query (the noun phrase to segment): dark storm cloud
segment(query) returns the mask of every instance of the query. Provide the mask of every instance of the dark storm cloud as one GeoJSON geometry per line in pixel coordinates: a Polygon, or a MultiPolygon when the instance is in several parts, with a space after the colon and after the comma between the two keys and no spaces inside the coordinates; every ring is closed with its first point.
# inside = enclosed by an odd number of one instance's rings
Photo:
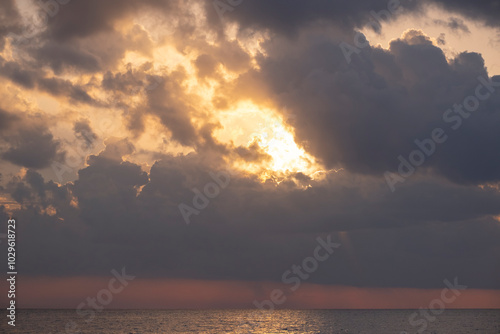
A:
{"type": "Polygon", "coordinates": [[[3,131],[9,128],[13,122],[19,119],[18,117],[13,114],[7,112],[7,111],[0,109],[0,131],[3,131]]]}
{"type": "MultiPolygon", "coordinates": [[[[246,0],[225,18],[242,23],[243,28],[268,28],[276,34],[262,45],[266,53],[257,55],[258,69],[247,70],[251,60],[237,42],[221,41],[218,48],[188,37],[194,27],[185,25],[175,40],[179,52],[188,43],[201,52],[194,62],[199,78],[216,78],[219,65],[240,73],[238,82],[221,86],[213,103],[222,110],[237,100],[272,101],[279,107],[286,108],[296,116],[286,121],[294,128],[297,141],[329,167],[344,167],[341,173],[329,173],[323,181],[298,173],[278,184],[242,174],[232,174],[229,185],[186,225],[179,209],[181,202],[192,206],[196,195],[225,167],[223,162],[234,157],[250,162],[269,158],[257,143],[244,148],[220,144],[211,134],[220,125],[212,123],[209,115],[193,106],[194,97],[184,91],[188,75],[181,67],[160,78],[149,74],[152,65],[120,72],[114,67],[132,41],[114,30],[116,21],[151,7],[174,16],[180,1],[75,1],[59,6],[40,44],[26,48],[35,59],[31,62],[0,60],[0,74],[26,89],[37,89],[85,103],[94,102],[84,88],[41,71],[45,65],[57,74],[103,73],[102,88],[125,106],[121,98],[154,86],[145,93],[145,104],[127,114],[129,129],[142,134],[145,114],[155,116],[172,135],[172,140],[196,149],[196,153],[175,156],[159,154],[149,173],[123,158],[134,154],[134,145],[127,139],[108,139],[105,150],[88,158],[76,181],[62,185],[46,180],[33,169],[10,179],[4,190],[22,207],[12,213],[18,219],[24,248],[19,257],[25,275],[68,276],[108,275],[110,268],[125,267],[139,277],[279,281],[284,270],[310,256],[318,237],[330,235],[343,246],[311,279],[311,283],[428,288],[442,288],[443,278],[460,277],[470,288],[500,288],[500,259],[498,222],[500,194],[495,187],[477,187],[469,184],[500,181],[499,92],[494,93],[434,156],[415,177],[401,185],[397,193],[389,192],[381,173],[397,168],[397,156],[415,150],[413,140],[426,138],[434,127],[441,126],[443,112],[475,91],[478,76],[488,77],[482,57],[476,53],[463,53],[448,62],[442,50],[419,32],[411,31],[403,38],[392,42],[389,50],[367,47],[352,55],[353,61],[349,65],[338,44],[353,41],[353,27],[364,27],[373,17],[370,11],[387,10],[388,1],[276,1],[246,0]],[[206,120],[205,126],[194,126],[193,118],[206,120]],[[319,20],[336,24],[311,25],[319,20]]],[[[57,140],[43,123],[0,110],[1,157],[26,168],[38,169],[64,159],[57,140]]],[[[97,138],[85,120],[74,122],[73,133],[89,146],[97,138]]],[[[472,16],[490,21],[487,3],[481,1],[472,16]]],[[[212,27],[220,23],[212,1],[205,2],[212,27]]],[[[141,28],[135,29],[142,43],[149,45],[141,28]]],[[[467,5],[450,3],[446,5],[461,10],[467,5]]],[[[3,1],[1,8],[14,8],[3,1]]],[[[4,207],[0,207],[0,216],[6,216],[4,207]]]]}
{"type": "MultiPolygon", "coordinates": [[[[416,10],[425,5],[413,0],[374,0],[342,1],[325,1],[319,0],[305,1],[295,0],[291,1],[279,0],[272,2],[261,0],[243,1],[235,7],[230,6],[224,1],[218,1],[233,9],[225,13],[224,18],[233,21],[239,22],[244,29],[248,27],[270,29],[277,32],[286,33],[295,33],[300,27],[318,20],[323,20],[333,22],[347,28],[361,27],[373,20],[372,11],[379,13],[389,7],[399,7],[409,10],[416,10]]],[[[108,1],[91,0],[87,1],[71,1],[67,4],[53,6],[53,2],[49,5],[44,6],[50,17],[48,22],[50,39],[54,39],[58,41],[66,41],[77,38],[85,38],[99,33],[113,30],[116,21],[134,13],[150,9],[161,11],[167,15],[173,15],[180,10],[183,2],[176,0],[150,0],[139,2],[131,0],[120,1],[116,0],[108,1]]],[[[483,20],[491,25],[498,25],[499,7],[498,2],[489,0],[472,2],[464,1],[432,0],[436,3],[475,19],[483,20]]],[[[220,25],[220,19],[214,6],[214,1],[201,1],[204,5],[210,23],[214,26],[220,25]]],[[[393,19],[391,15],[386,18],[393,19]]]]}
{"type": "Polygon", "coordinates": [[[500,27],[500,22],[499,18],[500,16],[500,2],[497,0],[481,0],[477,1],[459,0],[433,0],[433,2],[442,6],[448,10],[454,11],[472,19],[476,19],[494,27],[500,27]]]}
{"type": "Polygon", "coordinates": [[[0,152],[2,159],[23,167],[39,169],[47,167],[54,161],[60,161],[64,160],[64,154],[60,148],[60,144],[53,136],[46,126],[40,121],[31,119],[24,115],[17,115],[0,110],[0,121],[2,121],[0,128],[0,141],[1,145],[0,152]]]}
{"type": "Polygon", "coordinates": [[[20,18],[14,0],[5,0],[0,2],[0,52],[4,50],[6,38],[11,33],[17,33],[22,29],[18,21],[20,18]]]}
{"type": "Polygon", "coordinates": [[[311,277],[310,283],[341,284],[368,286],[441,287],[443,277],[462,277],[471,288],[498,288],[500,272],[491,271],[499,257],[497,242],[500,232],[490,215],[498,215],[500,195],[497,190],[459,186],[433,179],[418,179],[404,185],[398,194],[387,193],[383,181],[344,173],[329,175],[326,182],[302,179],[314,186],[305,190],[289,184],[273,185],[262,184],[254,178],[232,175],[229,185],[198,215],[193,216],[190,226],[185,224],[177,206],[181,203],[192,205],[195,188],[203,192],[207,183],[214,182],[210,172],[217,174],[221,170],[215,165],[208,166],[202,157],[194,154],[176,157],[168,156],[156,162],[148,176],[139,166],[122,160],[121,156],[133,153],[134,147],[126,141],[110,141],[102,153],[89,159],[89,166],[81,170],[76,183],[62,186],[43,181],[37,173],[31,172],[10,182],[8,188],[13,198],[24,206],[14,216],[24,223],[20,232],[27,248],[20,256],[27,275],[105,275],[111,268],[126,264],[130,271],[142,277],[261,280],[280,281],[283,271],[310,255],[316,244],[316,237],[332,234],[334,240],[344,244],[334,258],[311,277]],[[75,259],[79,261],[79,266],[69,265],[75,259]],[[57,214],[46,209],[51,205],[57,214]],[[71,202],[78,202],[78,208],[72,206],[71,202]],[[336,231],[346,231],[343,236],[336,231]]]}
{"type": "Polygon", "coordinates": [[[69,203],[69,194],[64,187],[61,187],[51,181],[45,182],[42,176],[33,170],[28,170],[23,178],[16,177],[11,180],[7,186],[7,188],[10,192],[14,200],[21,204],[31,208],[37,206],[41,208],[45,208],[52,205],[59,206],[64,203],[69,203]]]}
{"type": "Polygon", "coordinates": [[[61,96],[68,97],[75,102],[80,102],[90,104],[96,103],[95,102],[92,97],[91,98],[82,86],[74,85],[68,80],[47,76],[44,72],[39,69],[31,68],[31,65],[18,63],[13,61],[7,61],[0,56],[0,75],[25,88],[30,89],[34,89],[36,88],[55,96],[61,96]]]}
{"type": "MultiPolygon", "coordinates": [[[[291,1],[281,0],[269,2],[264,0],[242,1],[234,2],[238,4],[233,6],[228,2],[221,0],[218,6],[224,20],[235,21],[241,24],[242,28],[263,28],[287,35],[294,34],[303,27],[318,20],[332,22],[339,26],[349,29],[358,28],[369,25],[375,30],[379,31],[381,26],[372,22],[381,22],[387,20],[392,20],[397,16],[383,12],[390,8],[400,8],[398,14],[405,11],[417,13],[421,13],[428,4],[435,3],[447,9],[492,26],[499,26],[500,8],[500,3],[496,0],[471,1],[467,0],[456,1],[452,0],[432,0],[428,2],[408,0],[344,1],[324,1],[320,0],[304,1],[297,0],[291,1]],[[375,19],[372,12],[379,13],[382,20],[375,19]]],[[[205,5],[209,20],[215,27],[221,24],[221,19],[212,1],[206,1],[205,5]]],[[[461,29],[465,32],[463,23],[459,20],[451,19],[447,24],[452,28],[461,29]]]]}
{"type": "Polygon", "coordinates": [[[113,73],[110,71],[105,72],[101,84],[105,90],[115,93],[123,93],[127,96],[143,93],[146,91],[151,91],[157,88],[162,80],[164,79],[148,74],[148,71],[151,70],[153,63],[148,62],[135,69],[129,64],[126,72],[119,72],[113,73]]]}
{"type": "MultiPolygon", "coordinates": [[[[57,75],[72,73],[97,73],[104,68],[112,69],[127,50],[134,50],[143,54],[150,52],[152,45],[147,32],[137,24],[124,33],[116,30],[114,25],[117,19],[122,19],[128,15],[136,14],[142,10],[149,10],[153,8],[167,11],[172,10],[169,14],[174,15],[179,6],[179,1],[168,1],[154,0],[139,2],[131,0],[121,1],[70,1],[66,4],[59,4],[54,0],[32,1],[32,9],[38,13],[33,17],[28,17],[23,21],[17,13],[15,4],[10,1],[2,2],[0,9],[2,17],[7,16],[0,27],[0,45],[3,49],[3,35],[12,37],[11,44],[16,51],[30,56],[15,60],[21,63],[21,59],[30,59],[34,70],[47,66],[57,75]],[[45,17],[46,21],[39,19],[45,17]]],[[[25,69],[28,64],[20,64],[25,69]]]]}
{"type": "Polygon", "coordinates": [[[0,56],[0,75],[1,75],[22,86],[25,88],[33,89],[35,86],[37,72],[32,70],[28,70],[23,68],[18,63],[11,61],[7,61],[0,56]]]}
{"type": "Polygon", "coordinates": [[[189,96],[184,93],[184,89],[181,85],[186,78],[186,74],[182,70],[166,78],[165,77],[156,89],[150,91],[147,97],[147,105],[149,108],[149,112],[157,116],[161,122],[172,134],[172,139],[177,141],[181,144],[187,146],[192,146],[196,143],[198,138],[196,130],[191,121],[191,116],[194,116],[194,110],[190,107],[190,103],[188,102],[189,96]]]}
{"type": "MultiPolygon", "coordinates": [[[[253,0],[251,1],[244,1],[232,10],[226,10],[223,17],[230,21],[236,21],[244,28],[261,28],[288,35],[296,33],[301,27],[319,20],[334,22],[340,26],[349,29],[357,27],[361,27],[374,19],[370,12],[387,11],[389,6],[402,9],[415,7],[415,1],[409,0],[388,0],[334,1],[312,0],[308,1],[294,0],[279,0],[273,1],[253,0]]],[[[220,19],[213,1],[205,1],[209,21],[215,26],[220,25],[220,19]]],[[[389,15],[383,15],[384,20],[395,18],[389,13],[389,15]]],[[[373,25],[373,29],[380,30],[380,25],[373,25]]],[[[227,5],[225,1],[221,2],[227,5]]]]}
{"type": "Polygon", "coordinates": [[[75,135],[79,140],[83,141],[84,145],[88,148],[91,148],[94,144],[94,143],[97,138],[97,136],[93,131],[88,120],[80,120],[75,123],[73,129],[75,135]]]}
{"type": "MultiPolygon", "coordinates": [[[[139,3],[131,0],[119,1],[118,0],[108,1],[91,0],[89,1],[73,1],[63,6],[58,5],[56,10],[53,6],[51,9],[53,16],[49,23],[50,34],[55,40],[64,41],[73,38],[78,38],[87,37],[102,31],[109,31],[114,29],[113,25],[114,21],[139,8],[144,4],[157,3],[161,1],[147,1],[139,3]]],[[[168,0],[164,2],[168,5],[168,0]]]]}
{"type": "Polygon", "coordinates": [[[39,48],[35,48],[31,52],[36,59],[41,63],[48,64],[54,72],[54,73],[59,74],[64,70],[69,70],[74,69],[83,70],[89,72],[94,72],[99,70],[100,68],[99,60],[93,55],[83,50],[78,49],[77,46],[60,44],[53,42],[48,42],[39,48]]]}
{"type": "Polygon", "coordinates": [[[92,104],[96,103],[92,97],[86,92],[84,88],[80,86],[74,85],[68,80],[64,80],[59,78],[38,78],[38,88],[41,90],[51,94],[55,96],[60,96],[69,97],[72,101],[84,103],[88,104],[92,104]]]}
{"type": "Polygon", "coordinates": [[[27,54],[32,61],[31,65],[35,64],[35,67],[49,67],[55,75],[72,74],[81,74],[98,73],[106,69],[114,69],[118,61],[122,59],[127,51],[135,51],[144,55],[150,55],[153,45],[147,32],[140,25],[135,25],[124,32],[114,30],[102,32],[100,34],[90,35],[83,39],[73,39],[62,41],[57,40],[47,34],[38,34],[31,38],[27,35],[27,40],[23,43],[14,43],[14,47],[17,52],[27,54]]]}
{"type": "Polygon", "coordinates": [[[462,19],[453,17],[451,17],[446,21],[440,19],[436,20],[434,20],[434,24],[450,28],[453,31],[457,32],[461,32],[469,34],[470,30],[462,19]]]}
{"type": "MultiPolygon", "coordinates": [[[[483,87],[481,92],[488,93],[487,89],[495,90],[470,117],[463,120],[460,130],[452,131],[449,126],[455,126],[456,121],[444,120],[445,111],[455,104],[461,104],[467,96],[475,95],[476,88],[482,82],[477,79],[489,80],[482,56],[476,53],[461,53],[449,64],[441,48],[433,45],[429,38],[417,31],[408,31],[404,38],[392,41],[389,50],[369,47],[358,49],[359,54],[352,53],[352,63],[348,64],[340,46],[341,42],[353,43],[350,35],[327,36],[320,30],[310,29],[291,42],[284,39],[275,39],[272,43],[264,44],[268,57],[262,57],[259,62],[261,70],[251,79],[261,83],[252,86],[266,87],[266,94],[273,94],[283,109],[288,108],[296,117],[290,122],[300,143],[329,167],[342,167],[361,173],[382,175],[385,171],[398,169],[398,155],[407,155],[417,148],[414,141],[427,139],[435,127],[444,128],[450,135],[450,140],[438,148],[438,152],[431,157],[422,168],[434,168],[450,179],[460,182],[494,182],[500,180],[500,160],[496,158],[500,147],[500,88],[483,87]]],[[[247,90],[247,95],[259,101],[261,94],[247,90]]],[[[244,86],[249,76],[242,76],[236,86],[244,86]]],[[[500,82],[500,77],[495,77],[494,82],[500,82]]]]}
{"type": "Polygon", "coordinates": [[[108,32],[113,30],[116,21],[129,15],[136,14],[143,10],[151,9],[174,15],[185,2],[177,0],[148,0],[144,1],[126,0],[115,0],[103,1],[97,0],[77,1],[73,0],[67,4],[57,6],[57,10],[52,6],[48,10],[51,17],[49,21],[49,29],[48,33],[50,37],[58,41],[66,41],[77,38],[85,38],[103,32],[108,32]]]}
{"type": "Polygon", "coordinates": [[[132,70],[131,69],[124,73],[118,73],[114,74],[108,71],[104,74],[102,82],[102,87],[107,90],[114,91],[118,91],[126,93],[129,93],[133,87],[135,87],[140,84],[132,70]]]}
{"type": "Polygon", "coordinates": [[[257,142],[255,142],[248,146],[249,147],[244,147],[240,146],[235,148],[235,153],[241,158],[247,162],[256,162],[271,161],[272,157],[266,153],[262,151],[262,149],[257,142]]]}
{"type": "Polygon", "coordinates": [[[2,158],[15,164],[29,168],[34,168],[38,169],[48,167],[50,163],[58,158],[58,156],[60,161],[62,157],[59,151],[59,144],[54,140],[53,135],[42,128],[36,128],[32,129],[22,129],[18,134],[17,140],[11,137],[4,139],[11,145],[7,150],[2,153],[2,158]]]}

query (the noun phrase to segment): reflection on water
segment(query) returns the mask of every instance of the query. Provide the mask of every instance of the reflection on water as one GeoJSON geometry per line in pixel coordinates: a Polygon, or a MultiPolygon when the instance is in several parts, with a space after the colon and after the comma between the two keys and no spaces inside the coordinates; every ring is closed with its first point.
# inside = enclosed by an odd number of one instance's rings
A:
{"type": "MultiPolygon", "coordinates": [[[[45,334],[79,333],[86,334],[131,333],[202,333],[206,334],[233,333],[257,333],[261,334],[290,333],[312,334],[323,333],[332,334],[341,333],[386,334],[417,333],[418,327],[412,327],[408,319],[414,310],[280,310],[271,312],[255,310],[218,310],[196,311],[174,310],[107,310],[100,313],[90,322],[86,323],[88,317],[80,318],[74,310],[20,310],[17,315],[16,328],[11,328],[4,320],[0,324],[0,333],[45,334]]],[[[447,310],[432,322],[424,333],[463,334],[467,333],[496,334],[500,333],[500,310],[447,310]]],[[[1,319],[7,319],[4,310],[1,319]]]]}

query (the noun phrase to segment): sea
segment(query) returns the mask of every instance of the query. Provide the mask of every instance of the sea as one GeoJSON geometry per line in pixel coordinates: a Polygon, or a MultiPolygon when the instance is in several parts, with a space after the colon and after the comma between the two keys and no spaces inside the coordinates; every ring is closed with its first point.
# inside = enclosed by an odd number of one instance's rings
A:
{"type": "Polygon", "coordinates": [[[2,321],[0,325],[0,333],[45,334],[99,334],[118,333],[122,334],[165,333],[204,333],[208,334],[235,333],[299,333],[315,334],[319,333],[398,334],[423,333],[456,334],[468,333],[485,334],[500,334],[500,310],[442,310],[436,314],[420,310],[279,310],[271,311],[249,310],[103,310],[94,314],[88,313],[83,317],[74,310],[32,310],[17,310],[15,327],[8,325],[7,311],[2,311],[2,321]]]}

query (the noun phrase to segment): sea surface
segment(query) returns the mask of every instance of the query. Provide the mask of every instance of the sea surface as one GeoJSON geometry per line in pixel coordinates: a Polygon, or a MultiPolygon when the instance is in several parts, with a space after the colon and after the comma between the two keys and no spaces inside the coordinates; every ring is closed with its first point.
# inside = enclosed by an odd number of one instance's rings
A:
{"type": "Polygon", "coordinates": [[[444,310],[440,315],[421,315],[414,310],[285,310],[269,311],[247,310],[205,310],[201,311],[185,310],[106,310],[99,312],[92,318],[90,313],[81,316],[74,310],[18,310],[16,316],[16,327],[7,326],[7,312],[2,310],[2,321],[0,325],[0,333],[45,334],[80,333],[84,334],[127,333],[212,333],[216,334],[225,333],[315,333],[363,333],[376,334],[429,333],[460,334],[465,333],[488,334],[500,334],[500,310],[444,310]],[[409,323],[411,316],[413,324],[409,323]]]}

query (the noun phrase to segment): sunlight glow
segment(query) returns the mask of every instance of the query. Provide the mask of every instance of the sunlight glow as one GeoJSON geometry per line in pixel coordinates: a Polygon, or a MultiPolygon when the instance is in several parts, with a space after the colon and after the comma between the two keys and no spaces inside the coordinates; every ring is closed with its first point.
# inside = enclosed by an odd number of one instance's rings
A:
{"type": "Polygon", "coordinates": [[[286,126],[283,116],[268,108],[259,107],[251,102],[245,102],[239,104],[233,111],[221,113],[219,118],[222,128],[215,132],[216,137],[223,142],[232,142],[236,146],[249,147],[256,142],[262,153],[271,156],[269,160],[262,159],[256,162],[240,161],[233,162],[236,168],[249,172],[259,174],[262,180],[273,178],[282,178],[288,174],[300,172],[311,176],[322,168],[316,163],[315,159],[296,144],[292,130],[286,126]]]}

